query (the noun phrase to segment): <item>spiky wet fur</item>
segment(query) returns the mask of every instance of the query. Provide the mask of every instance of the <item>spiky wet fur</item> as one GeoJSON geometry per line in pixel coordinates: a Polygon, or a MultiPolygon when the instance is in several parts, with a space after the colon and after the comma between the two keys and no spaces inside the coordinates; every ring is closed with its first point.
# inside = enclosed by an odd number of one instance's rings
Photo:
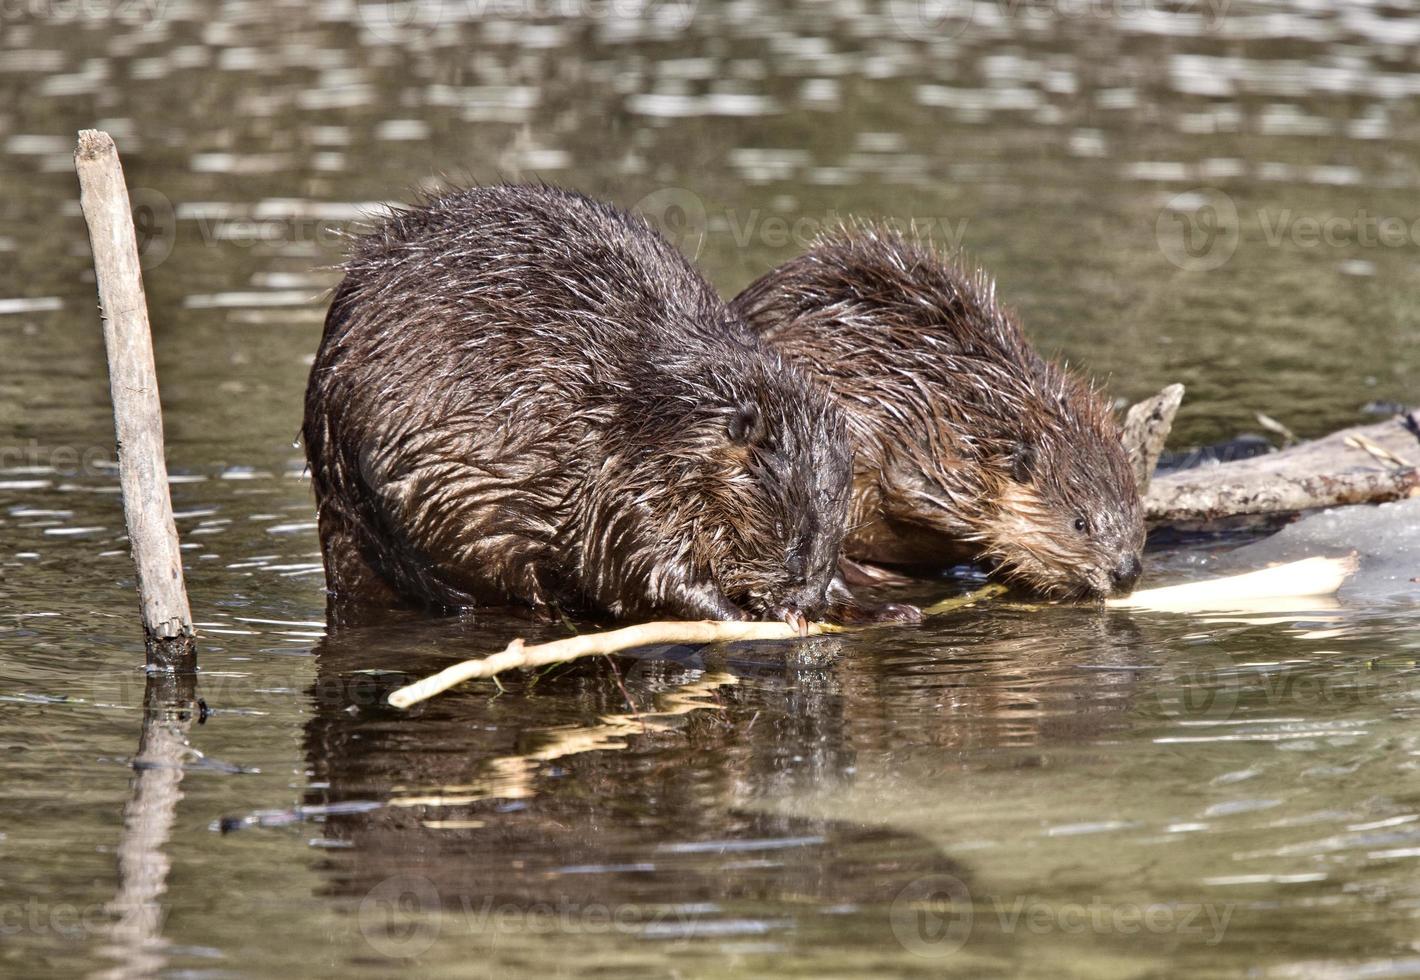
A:
{"type": "Polygon", "coordinates": [[[842,417],[829,396],[750,334],[678,252],[641,220],[572,192],[544,186],[490,186],[457,192],[396,213],[356,244],[331,305],[307,391],[304,435],[317,501],[328,586],[337,601],[411,601],[444,608],[489,604],[558,605],[622,616],[729,618],[779,615],[785,606],[814,616],[828,601],[849,504],[850,452],[842,417]]]}
{"type": "Polygon", "coordinates": [[[965,272],[924,246],[872,227],[860,226],[837,232],[750,286],[730,304],[768,343],[788,355],[833,392],[845,409],[856,453],[852,526],[845,553],[867,561],[941,566],[959,560],[984,560],[1001,576],[1042,594],[1063,597],[1097,596],[1119,590],[1120,569],[1131,585],[1144,539],[1142,508],[1116,423],[1101,395],[1064,368],[1045,360],[1030,346],[1016,320],[996,303],[994,282],[980,271],[965,272]],[[1076,520],[1088,522],[1086,534],[1075,530],[1076,520]]]}

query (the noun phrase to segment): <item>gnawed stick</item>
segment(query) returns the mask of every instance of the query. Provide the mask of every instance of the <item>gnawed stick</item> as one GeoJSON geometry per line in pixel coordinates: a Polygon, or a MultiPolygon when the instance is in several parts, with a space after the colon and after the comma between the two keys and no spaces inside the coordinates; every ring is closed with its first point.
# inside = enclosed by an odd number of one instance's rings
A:
{"type": "Polygon", "coordinates": [[[1315,557],[1238,575],[1140,591],[1129,596],[1107,600],[1107,605],[1112,608],[1191,613],[1245,609],[1249,602],[1260,600],[1303,599],[1333,595],[1359,565],[1355,554],[1341,558],[1315,557]]]}
{"type": "MultiPolygon", "coordinates": [[[[527,647],[521,638],[513,640],[503,652],[485,658],[458,663],[434,675],[397,690],[389,695],[388,702],[395,707],[407,708],[467,680],[490,677],[515,668],[532,668],[656,644],[675,643],[707,643],[797,638],[799,633],[783,622],[666,621],[641,624],[601,633],[586,634],[527,647]]],[[[810,623],[808,631],[812,634],[834,631],[835,627],[810,623]]]]}
{"type": "Polygon", "coordinates": [[[162,418],[149,322],[129,198],[117,150],[109,134],[86,129],[79,134],[75,155],[81,206],[88,228],[101,308],[119,459],[120,480],[127,532],[136,571],[149,667],[191,668],[195,648],[190,609],[184,585],[181,554],[171,504],[164,450],[162,418]]]}
{"type": "MultiPolygon", "coordinates": [[[[521,638],[512,640],[503,652],[484,658],[460,662],[434,675],[392,692],[387,700],[394,707],[407,708],[468,680],[491,677],[508,670],[541,666],[662,643],[706,643],[797,638],[799,634],[783,622],[666,621],[641,624],[601,633],[587,634],[527,647],[521,638]]],[[[1107,605],[1116,608],[1180,612],[1202,612],[1239,609],[1250,599],[1308,598],[1333,594],[1358,565],[1355,556],[1338,559],[1314,558],[1235,576],[1138,592],[1128,597],[1108,600],[1107,605]]],[[[968,596],[946,600],[925,610],[929,614],[953,610],[993,598],[1001,590],[989,585],[968,596]]],[[[843,627],[810,623],[810,634],[843,631],[843,627]]]]}

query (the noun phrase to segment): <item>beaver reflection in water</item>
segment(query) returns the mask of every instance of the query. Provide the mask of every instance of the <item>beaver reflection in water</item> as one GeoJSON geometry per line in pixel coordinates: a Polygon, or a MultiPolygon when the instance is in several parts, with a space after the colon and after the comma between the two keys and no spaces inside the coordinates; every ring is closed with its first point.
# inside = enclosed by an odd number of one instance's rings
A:
{"type": "Polygon", "coordinates": [[[1094,390],[1064,369],[1041,358],[1029,344],[1016,320],[996,303],[994,285],[982,272],[964,273],[929,250],[887,232],[860,227],[836,234],[752,284],[730,304],[772,346],[782,351],[833,392],[846,412],[857,455],[847,556],[869,562],[940,567],[960,561],[983,561],[1004,578],[1043,595],[1087,599],[1130,591],[1139,577],[1145,529],[1135,480],[1109,407],[1094,390]]]}
{"type": "MultiPolygon", "coordinates": [[[[356,243],[330,308],[307,390],[303,433],[318,505],[324,563],[333,607],[410,603],[442,608],[494,605],[560,606],[618,617],[781,618],[802,629],[805,617],[861,615],[835,572],[850,498],[851,459],[843,419],[830,397],[755,338],[675,249],[640,220],[575,193],[544,186],[492,186],[453,193],[397,213],[356,243]]],[[[882,607],[875,618],[913,618],[911,607],[882,607]]]]}

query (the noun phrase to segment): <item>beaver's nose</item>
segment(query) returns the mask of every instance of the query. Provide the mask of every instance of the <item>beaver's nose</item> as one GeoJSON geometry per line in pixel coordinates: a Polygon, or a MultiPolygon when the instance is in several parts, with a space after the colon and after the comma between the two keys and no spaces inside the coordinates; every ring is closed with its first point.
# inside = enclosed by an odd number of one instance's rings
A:
{"type": "Polygon", "coordinates": [[[1142,572],[1142,563],[1138,554],[1130,554],[1121,559],[1115,568],[1111,572],[1111,581],[1115,595],[1126,595],[1130,593],[1137,582],[1142,572]]]}

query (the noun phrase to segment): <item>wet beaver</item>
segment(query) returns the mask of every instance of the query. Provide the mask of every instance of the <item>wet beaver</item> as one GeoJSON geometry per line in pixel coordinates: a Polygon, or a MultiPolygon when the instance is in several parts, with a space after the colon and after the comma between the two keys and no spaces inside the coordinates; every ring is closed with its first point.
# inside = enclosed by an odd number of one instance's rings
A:
{"type": "Polygon", "coordinates": [[[1067,599],[1128,593],[1140,575],[1145,532],[1136,484],[1115,422],[1101,396],[1066,370],[1041,358],[1030,346],[1013,316],[996,305],[994,283],[981,272],[963,273],[938,255],[889,232],[862,227],[838,232],[754,283],[730,304],[757,332],[834,392],[847,413],[856,452],[852,528],[844,550],[849,557],[877,563],[941,566],[963,560],[983,560],[1003,578],[1043,594],[1067,599]]]}
{"type": "MultiPolygon", "coordinates": [[[[391,215],[379,229],[357,241],[332,301],[307,390],[303,433],[316,496],[328,587],[334,604],[414,604],[443,608],[494,605],[560,606],[618,617],[781,618],[801,628],[805,617],[859,615],[835,570],[850,496],[851,454],[841,414],[828,396],[754,337],[676,250],[641,220],[567,190],[509,185],[461,190],[391,215]]],[[[883,607],[873,618],[911,618],[911,607],[883,607]]]]}

